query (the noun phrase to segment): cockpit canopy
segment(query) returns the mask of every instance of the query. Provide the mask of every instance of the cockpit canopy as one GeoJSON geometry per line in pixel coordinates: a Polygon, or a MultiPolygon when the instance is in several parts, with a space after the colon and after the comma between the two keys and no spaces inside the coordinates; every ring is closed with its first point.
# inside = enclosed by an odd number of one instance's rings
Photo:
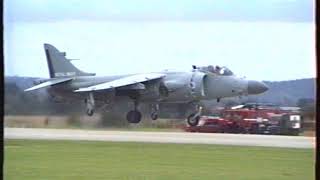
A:
{"type": "Polygon", "coordinates": [[[233,75],[233,73],[230,69],[226,68],[228,67],[222,66],[223,67],[210,65],[208,66],[204,66],[198,67],[194,66],[194,69],[197,69],[204,72],[208,72],[216,74],[225,76],[229,76],[233,75]]]}

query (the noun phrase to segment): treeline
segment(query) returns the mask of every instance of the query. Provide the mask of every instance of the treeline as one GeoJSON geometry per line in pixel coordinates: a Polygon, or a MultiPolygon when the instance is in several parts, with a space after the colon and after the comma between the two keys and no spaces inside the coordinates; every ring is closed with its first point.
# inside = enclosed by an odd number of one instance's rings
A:
{"type": "Polygon", "coordinates": [[[6,78],[5,83],[4,90],[5,100],[4,105],[5,115],[33,115],[37,114],[46,115],[51,115],[55,114],[56,115],[68,113],[74,113],[79,111],[80,105],[76,103],[75,104],[61,103],[57,103],[53,102],[49,95],[47,93],[45,89],[41,89],[35,92],[24,92],[24,88],[25,89],[32,86],[33,82],[36,78],[26,78],[12,77],[10,78],[6,78]]]}

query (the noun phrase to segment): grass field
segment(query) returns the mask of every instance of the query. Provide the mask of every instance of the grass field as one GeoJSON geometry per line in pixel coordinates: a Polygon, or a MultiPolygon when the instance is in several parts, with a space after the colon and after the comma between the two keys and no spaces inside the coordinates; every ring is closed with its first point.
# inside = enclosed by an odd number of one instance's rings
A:
{"type": "Polygon", "coordinates": [[[287,179],[308,180],[314,179],[314,150],[310,149],[293,149],[277,148],[247,147],[212,145],[159,144],[147,143],[127,143],[80,141],[55,141],[33,140],[5,140],[5,147],[4,174],[4,179],[9,180],[22,180],[32,179],[51,180],[49,179],[59,180],[104,179],[147,180],[160,179],[167,180],[172,179],[176,180],[195,179],[225,179],[248,180],[252,179],[267,180],[282,180],[287,179]]]}

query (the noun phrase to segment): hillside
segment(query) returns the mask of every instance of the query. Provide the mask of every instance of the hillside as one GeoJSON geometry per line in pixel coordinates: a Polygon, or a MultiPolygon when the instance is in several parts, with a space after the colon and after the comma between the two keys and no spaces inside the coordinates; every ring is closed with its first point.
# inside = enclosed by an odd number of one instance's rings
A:
{"type": "Polygon", "coordinates": [[[285,81],[272,82],[268,81],[264,82],[269,86],[270,89],[268,91],[261,95],[256,96],[252,96],[250,99],[255,100],[261,102],[268,102],[281,105],[288,105],[292,106],[297,104],[298,100],[303,98],[308,99],[315,99],[316,90],[315,85],[315,80],[314,78],[310,78],[308,79],[304,79],[285,81]]]}

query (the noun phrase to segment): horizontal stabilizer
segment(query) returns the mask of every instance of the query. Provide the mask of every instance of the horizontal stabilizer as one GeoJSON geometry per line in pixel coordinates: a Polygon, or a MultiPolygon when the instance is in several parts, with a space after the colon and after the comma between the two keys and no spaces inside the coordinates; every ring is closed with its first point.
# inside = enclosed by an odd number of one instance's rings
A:
{"type": "Polygon", "coordinates": [[[76,92],[86,92],[93,91],[104,90],[121,87],[131,85],[156,79],[159,79],[165,76],[165,74],[153,73],[150,73],[146,74],[138,74],[130,76],[129,76],[112,81],[100,84],[97,85],[84,88],[81,88],[77,90],[74,91],[76,92]]]}
{"type": "Polygon", "coordinates": [[[23,91],[30,91],[46,87],[53,85],[54,85],[65,82],[72,80],[74,78],[59,78],[57,79],[52,79],[45,82],[32,87],[25,90],[23,91]]]}

